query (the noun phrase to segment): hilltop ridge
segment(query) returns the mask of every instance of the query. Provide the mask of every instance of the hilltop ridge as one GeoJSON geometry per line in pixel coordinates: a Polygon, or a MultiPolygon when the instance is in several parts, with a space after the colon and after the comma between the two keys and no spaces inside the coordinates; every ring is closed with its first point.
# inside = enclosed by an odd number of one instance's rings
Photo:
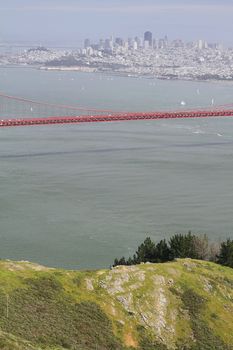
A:
{"type": "Polygon", "coordinates": [[[132,266],[117,266],[110,270],[78,271],[49,268],[28,262],[0,261],[0,346],[1,350],[79,349],[119,350],[134,349],[146,350],[161,349],[187,349],[194,350],[217,349],[228,350],[233,349],[233,269],[221,266],[210,262],[187,259],[178,259],[177,261],[161,264],[152,264],[148,263],[132,266]]]}

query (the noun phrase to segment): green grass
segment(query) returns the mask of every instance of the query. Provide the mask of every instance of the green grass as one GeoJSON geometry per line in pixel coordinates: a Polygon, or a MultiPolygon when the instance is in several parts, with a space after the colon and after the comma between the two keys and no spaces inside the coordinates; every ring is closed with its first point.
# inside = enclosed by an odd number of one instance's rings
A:
{"type": "Polygon", "coordinates": [[[77,302],[65,293],[61,283],[56,277],[48,275],[33,279],[26,279],[26,288],[15,289],[9,296],[9,315],[7,319],[4,304],[5,295],[1,293],[0,296],[0,324],[3,331],[8,332],[27,340],[34,344],[38,344],[42,346],[60,346],[69,349],[96,349],[96,347],[101,350],[122,349],[120,342],[113,334],[111,321],[95,302],[77,302]]]}
{"type": "Polygon", "coordinates": [[[195,343],[191,347],[192,350],[200,350],[198,349],[207,350],[229,350],[229,348],[220,337],[216,336],[212,330],[208,326],[202,317],[202,312],[206,305],[206,300],[191,289],[186,289],[181,297],[184,306],[188,311],[190,317],[193,334],[195,339],[195,343]]]}

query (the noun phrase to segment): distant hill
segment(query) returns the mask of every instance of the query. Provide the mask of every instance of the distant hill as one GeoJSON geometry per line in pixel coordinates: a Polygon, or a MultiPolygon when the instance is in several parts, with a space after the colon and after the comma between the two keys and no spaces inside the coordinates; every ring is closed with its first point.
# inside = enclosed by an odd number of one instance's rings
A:
{"type": "Polygon", "coordinates": [[[233,350],[233,269],[202,261],[186,259],[181,259],[174,262],[162,264],[144,264],[133,266],[119,266],[109,270],[85,271],[73,271],[48,268],[27,262],[0,261],[0,350],[37,350],[41,349],[52,350],[58,349],[99,350],[124,350],[128,349],[153,350],[181,349],[185,350],[233,350]]]}

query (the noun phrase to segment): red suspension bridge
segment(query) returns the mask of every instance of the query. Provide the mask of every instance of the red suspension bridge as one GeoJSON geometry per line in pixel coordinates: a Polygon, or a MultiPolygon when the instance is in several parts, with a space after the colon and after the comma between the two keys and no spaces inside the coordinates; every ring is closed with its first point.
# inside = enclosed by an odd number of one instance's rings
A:
{"type": "Polygon", "coordinates": [[[134,112],[118,112],[110,110],[106,110],[84,107],[75,107],[67,105],[40,102],[24,98],[7,95],[3,93],[0,93],[0,127],[26,126],[37,125],[57,124],[80,123],[103,122],[123,121],[142,120],[170,119],[183,118],[198,118],[221,117],[228,117],[233,116],[233,104],[224,105],[208,108],[204,108],[170,111],[134,112]]]}

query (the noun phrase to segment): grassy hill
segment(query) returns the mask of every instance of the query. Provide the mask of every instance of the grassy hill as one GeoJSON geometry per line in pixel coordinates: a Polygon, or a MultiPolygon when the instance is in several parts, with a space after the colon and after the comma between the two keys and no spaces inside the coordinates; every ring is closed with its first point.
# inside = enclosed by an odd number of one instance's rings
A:
{"type": "Polygon", "coordinates": [[[109,270],[87,271],[71,271],[48,268],[27,262],[0,261],[0,350],[7,350],[72,349],[85,350],[124,350],[128,349],[153,350],[181,349],[200,350],[216,349],[227,350],[233,349],[233,269],[220,266],[209,262],[185,259],[174,262],[162,264],[143,264],[135,266],[120,266],[109,270]]]}

